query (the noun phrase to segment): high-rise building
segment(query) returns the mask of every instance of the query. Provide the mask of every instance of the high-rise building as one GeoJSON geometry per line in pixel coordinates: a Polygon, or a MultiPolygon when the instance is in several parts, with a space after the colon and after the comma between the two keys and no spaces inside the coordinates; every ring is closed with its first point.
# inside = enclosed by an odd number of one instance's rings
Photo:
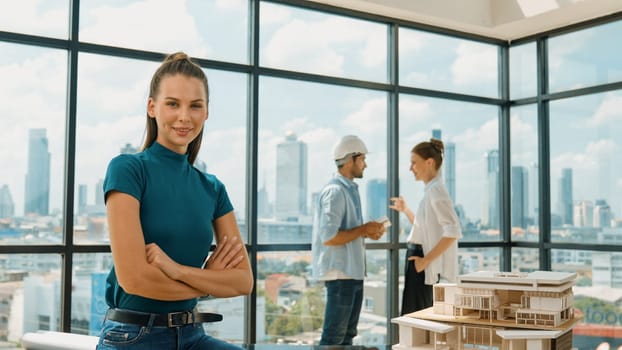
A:
{"type": "Polygon", "coordinates": [[[78,213],[80,214],[84,214],[86,210],[87,204],[87,197],[88,199],[87,192],[88,188],[86,184],[80,184],[78,187],[78,201],[77,199],[78,207],[78,213]]]}
{"type": "Polygon", "coordinates": [[[593,227],[593,216],[594,208],[592,202],[588,200],[580,200],[575,203],[573,209],[573,225],[576,227],[593,227]]]}
{"type": "Polygon", "coordinates": [[[25,180],[25,214],[31,214],[48,215],[49,211],[50,175],[50,162],[51,156],[48,150],[48,140],[46,134],[46,129],[29,129],[28,168],[25,180]]]}
{"type": "Polygon", "coordinates": [[[0,219],[13,217],[15,213],[14,210],[14,204],[8,185],[4,184],[0,189],[0,219]]]}
{"type": "Polygon", "coordinates": [[[257,196],[257,214],[259,218],[266,218],[271,217],[272,210],[270,204],[267,189],[264,183],[258,191],[257,196]]]}
{"type": "Polygon", "coordinates": [[[484,201],[484,210],[482,222],[487,228],[498,229],[500,217],[499,210],[499,154],[498,150],[491,150],[486,153],[486,172],[487,176],[486,181],[486,195],[484,201]]]}
{"type": "Polygon", "coordinates": [[[611,222],[613,218],[613,215],[610,207],[606,200],[602,199],[597,199],[595,203],[593,215],[594,222],[593,220],[594,227],[602,228],[611,227],[611,222]]]}
{"type": "Polygon", "coordinates": [[[120,149],[120,153],[123,154],[131,154],[138,153],[138,148],[133,146],[129,143],[127,143],[120,149]]]}
{"type": "Polygon", "coordinates": [[[443,162],[443,169],[445,180],[446,187],[452,202],[456,205],[456,168],[455,170],[456,162],[455,143],[451,142],[447,142],[445,145],[445,158],[443,162]]]}
{"type": "Polygon", "coordinates": [[[529,174],[528,205],[528,211],[527,216],[533,219],[533,225],[539,225],[539,167],[537,162],[531,162],[529,169],[529,174]]]}
{"type": "MultiPolygon", "coordinates": [[[[444,142],[444,153],[443,166],[442,171],[444,175],[444,179],[448,193],[453,203],[456,204],[456,187],[455,166],[456,162],[455,157],[455,143],[451,142],[444,142]]],[[[432,137],[436,139],[442,140],[442,129],[432,129],[432,137]]]]}
{"type": "Polygon", "coordinates": [[[367,182],[366,198],[366,204],[367,208],[366,213],[366,220],[375,220],[383,216],[387,215],[388,202],[387,191],[387,184],[385,179],[372,179],[367,182]]]}
{"type": "Polygon", "coordinates": [[[103,179],[101,179],[97,181],[95,188],[95,205],[98,206],[105,206],[104,195],[104,183],[103,179]]]}
{"type": "Polygon", "coordinates": [[[527,169],[522,166],[513,166],[511,170],[511,223],[513,227],[518,227],[527,228],[527,214],[529,198],[528,197],[528,180],[527,169]]]}
{"type": "Polygon", "coordinates": [[[559,185],[559,214],[561,218],[562,224],[573,225],[573,193],[572,188],[573,184],[572,173],[572,168],[562,168],[562,174],[559,185]]]}
{"type": "Polygon", "coordinates": [[[294,221],[298,221],[298,216],[307,214],[307,146],[304,142],[297,140],[297,135],[290,131],[286,133],[285,140],[277,145],[277,155],[276,160],[277,164],[276,175],[275,217],[279,220],[294,221]]]}

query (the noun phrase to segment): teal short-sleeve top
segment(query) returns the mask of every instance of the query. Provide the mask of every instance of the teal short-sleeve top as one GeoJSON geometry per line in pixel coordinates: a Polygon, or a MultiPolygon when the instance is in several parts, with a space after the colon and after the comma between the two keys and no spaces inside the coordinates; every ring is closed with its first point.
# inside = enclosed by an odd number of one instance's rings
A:
{"type": "MultiPolygon", "coordinates": [[[[140,203],[140,220],[145,243],[156,243],[167,255],[180,264],[189,266],[200,267],[204,259],[208,255],[213,238],[213,221],[234,209],[223,184],[214,176],[200,171],[190,164],[187,155],[174,152],[155,142],[148,149],[136,154],[124,154],[117,156],[110,161],[104,182],[104,199],[112,191],[119,191],[135,197],[140,203]]],[[[118,283],[113,265],[107,279],[106,292],[106,303],[111,307],[153,313],[164,313],[194,309],[197,302],[196,298],[177,301],[168,301],[156,300],[126,293],[118,283]]]]}

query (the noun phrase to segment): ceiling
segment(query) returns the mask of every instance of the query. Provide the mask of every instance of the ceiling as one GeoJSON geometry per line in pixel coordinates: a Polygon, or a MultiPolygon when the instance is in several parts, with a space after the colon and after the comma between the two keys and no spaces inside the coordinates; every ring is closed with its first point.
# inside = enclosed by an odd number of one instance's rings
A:
{"type": "Polygon", "coordinates": [[[622,0],[309,0],[314,2],[326,4],[426,24],[503,40],[510,41],[596,18],[616,13],[622,13],[622,0]]]}

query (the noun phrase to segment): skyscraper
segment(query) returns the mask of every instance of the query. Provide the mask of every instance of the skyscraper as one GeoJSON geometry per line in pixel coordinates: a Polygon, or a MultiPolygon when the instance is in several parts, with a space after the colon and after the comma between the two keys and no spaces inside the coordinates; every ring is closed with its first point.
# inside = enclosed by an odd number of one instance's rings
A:
{"type": "Polygon", "coordinates": [[[594,208],[592,202],[588,200],[580,200],[574,203],[573,212],[573,225],[576,227],[593,227],[593,218],[594,208]]]}
{"type": "Polygon", "coordinates": [[[133,146],[129,143],[127,143],[120,149],[120,153],[123,154],[131,154],[138,153],[138,148],[137,148],[133,146]]]}
{"type": "Polygon", "coordinates": [[[559,214],[561,218],[562,224],[573,225],[573,200],[572,181],[573,183],[572,174],[572,168],[563,168],[559,186],[559,214]]]}
{"type": "Polygon", "coordinates": [[[104,195],[104,183],[103,179],[99,179],[96,184],[95,189],[95,205],[101,207],[105,206],[104,195]]]}
{"type": "MultiPolygon", "coordinates": [[[[455,166],[455,143],[451,142],[444,142],[444,149],[443,170],[444,178],[447,190],[451,199],[454,204],[456,204],[456,189],[455,166]]],[[[432,138],[442,140],[442,129],[432,129],[432,138]]]]}
{"type": "Polygon", "coordinates": [[[88,188],[86,184],[81,184],[79,185],[78,186],[78,201],[77,199],[78,207],[78,213],[83,215],[86,211],[87,203],[87,190],[88,188]]]}
{"type": "Polygon", "coordinates": [[[611,227],[611,220],[613,219],[613,215],[610,207],[606,200],[602,199],[597,199],[595,202],[593,218],[594,218],[593,224],[595,228],[596,227],[602,228],[611,227]]]}
{"type": "Polygon", "coordinates": [[[455,168],[456,162],[455,143],[451,142],[447,142],[445,145],[445,158],[443,162],[443,169],[445,180],[446,187],[452,202],[456,206],[456,183],[455,168]]]}
{"type": "Polygon", "coordinates": [[[0,219],[5,218],[9,218],[14,216],[14,204],[8,185],[4,184],[0,189],[0,219]]]}
{"type": "Polygon", "coordinates": [[[290,131],[286,133],[284,142],[277,144],[277,151],[276,187],[275,210],[276,219],[290,221],[298,221],[298,216],[307,214],[307,146],[304,142],[297,140],[297,136],[294,132],[290,131]]]}
{"type": "Polygon", "coordinates": [[[528,206],[528,210],[527,217],[532,217],[533,225],[539,225],[539,167],[537,162],[531,162],[529,170],[529,187],[528,191],[529,195],[528,206]]]}
{"type": "Polygon", "coordinates": [[[527,215],[529,198],[528,197],[528,178],[527,169],[522,166],[513,166],[511,170],[511,223],[513,227],[518,227],[527,228],[527,215]]]}
{"type": "Polygon", "coordinates": [[[387,193],[387,184],[385,179],[372,179],[367,182],[366,199],[367,210],[366,211],[366,220],[375,220],[383,216],[387,215],[388,200],[387,193]]]}
{"type": "Polygon", "coordinates": [[[46,129],[29,129],[29,136],[28,161],[28,168],[25,180],[25,214],[31,214],[48,215],[49,209],[50,175],[50,162],[51,156],[48,150],[48,140],[46,134],[46,129]]]}
{"type": "Polygon", "coordinates": [[[489,228],[498,229],[499,227],[499,155],[498,150],[491,150],[486,153],[486,196],[484,202],[484,215],[482,219],[482,223],[489,228]]]}

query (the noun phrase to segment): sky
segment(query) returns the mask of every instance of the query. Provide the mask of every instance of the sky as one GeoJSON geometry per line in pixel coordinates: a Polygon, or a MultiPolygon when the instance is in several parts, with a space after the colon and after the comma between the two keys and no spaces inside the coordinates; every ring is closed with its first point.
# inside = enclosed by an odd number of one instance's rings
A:
{"type": "MultiPolygon", "coordinates": [[[[358,133],[371,149],[360,195],[365,198],[365,181],[374,178],[386,178],[386,155],[387,95],[381,92],[266,77],[259,77],[259,186],[265,185],[272,201],[275,193],[276,146],[290,130],[309,146],[309,194],[319,191],[334,171],[330,150],[341,135],[358,133]]],[[[195,57],[248,64],[247,44],[248,10],[244,0],[178,1],[174,7],[164,0],[136,1],[81,1],[80,41],[163,52],[182,50],[195,57]]],[[[5,102],[0,107],[4,127],[0,132],[0,185],[9,185],[18,216],[22,214],[29,128],[46,128],[52,157],[50,209],[62,206],[67,68],[67,52],[0,42],[0,94],[5,102]]],[[[335,16],[269,3],[260,4],[260,62],[261,66],[386,83],[386,27],[381,24],[335,16]]],[[[158,64],[82,53],[78,62],[78,110],[76,183],[89,185],[88,202],[94,201],[97,182],[104,177],[107,162],[127,143],[140,146],[144,132],[146,98],[149,79],[158,64]]],[[[622,168],[616,160],[622,141],[622,92],[610,92],[551,102],[551,197],[554,210],[561,168],[574,168],[574,198],[591,200],[606,197],[618,217],[622,212],[622,168]]],[[[443,140],[456,143],[457,203],[463,205],[469,218],[479,219],[484,209],[482,201],[485,184],[485,152],[498,148],[498,111],[494,106],[400,95],[399,161],[400,191],[414,208],[423,188],[408,171],[410,148],[431,136],[431,129],[442,129],[443,140]]],[[[405,85],[497,98],[497,50],[495,46],[400,28],[400,82],[405,85]]],[[[244,214],[246,154],[247,76],[239,73],[207,70],[210,87],[210,115],[205,127],[204,143],[199,158],[225,183],[239,216],[244,214]]],[[[550,87],[555,91],[622,80],[622,49],[609,43],[622,26],[622,22],[550,39],[550,87]]],[[[67,39],[67,1],[24,0],[14,4],[14,9],[0,13],[0,29],[67,39]]],[[[537,159],[537,117],[534,105],[511,109],[513,165],[531,166],[537,159]]],[[[535,44],[527,44],[510,50],[512,98],[535,95],[535,44]]]]}

